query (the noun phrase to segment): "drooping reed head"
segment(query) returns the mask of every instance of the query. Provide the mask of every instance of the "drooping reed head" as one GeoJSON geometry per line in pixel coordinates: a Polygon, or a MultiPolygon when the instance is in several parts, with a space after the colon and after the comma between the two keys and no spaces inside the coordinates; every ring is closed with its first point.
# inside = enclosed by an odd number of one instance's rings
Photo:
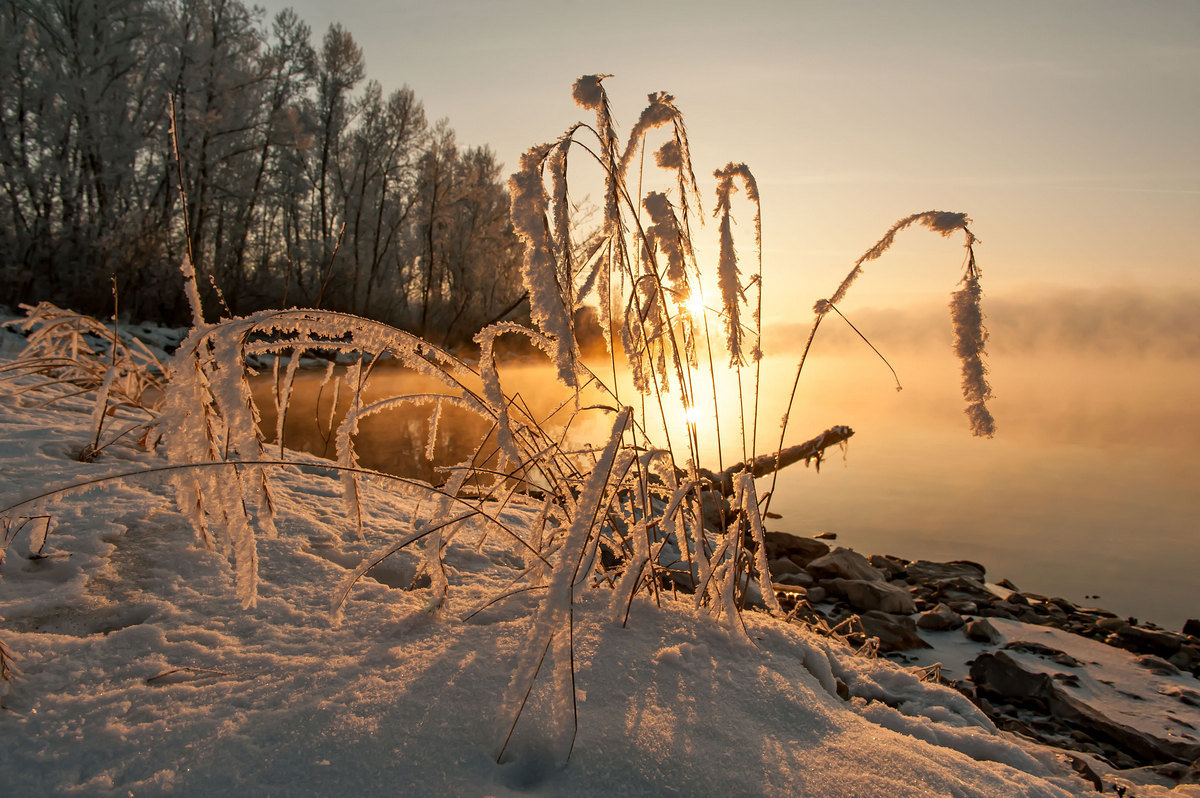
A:
{"type": "Polygon", "coordinates": [[[660,192],[649,192],[643,200],[643,205],[647,210],[652,224],[646,228],[647,241],[656,245],[667,257],[666,279],[672,290],[678,304],[684,304],[691,292],[687,280],[685,255],[682,243],[682,234],[668,197],[660,192]]]}
{"type": "Polygon", "coordinates": [[[926,211],[908,216],[896,222],[879,241],[859,258],[831,297],[817,301],[814,306],[818,321],[844,298],[852,284],[861,274],[865,263],[879,258],[890,248],[899,232],[914,224],[920,224],[946,237],[961,231],[966,239],[967,265],[961,282],[963,288],[953,293],[950,306],[955,338],[955,352],[962,365],[962,390],[968,406],[966,410],[972,434],[983,437],[993,437],[995,430],[995,422],[985,403],[993,394],[986,378],[987,368],[983,358],[988,335],[983,323],[984,316],[981,307],[980,271],[975,260],[973,247],[977,240],[969,228],[970,219],[964,212],[926,211]]]}
{"type": "MultiPolygon", "coordinates": [[[[759,254],[759,273],[761,273],[761,214],[757,182],[745,163],[730,163],[713,173],[718,181],[716,190],[717,202],[715,213],[719,218],[720,248],[718,267],[718,283],[722,297],[727,342],[732,366],[745,364],[744,336],[740,307],[746,300],[744,287],[741,282],[733,241],[731,223],[731,209],[732,197],[737,185],[735,179],[740,178],[748,199],[754,204],[755,244],[759,254]]],[[[749,354],[755,362],[762,357],[757,339],[753,344],[749,354]]],[[[761,309],[757,307],[753,309],[755,327],[759,321],[761,309]]]]}
{"type": "Polygon", "coordinates": [[[982,292],[979,281],[979,275],[972,253],[967,273],[964,277],[961,289],[953,293],[950,304],[951,317],[955,335],[955,352],[961,363],[963,395],[967,402],[966,413],[972,433],[981,437],[993,437],[995,430],[995,422],[985,403],[993,394],[986,377],[987,368],[983,359],[988,333],[983,323],[984,317],[980,303],[982,292]]]}
{"type": "Polygon", "coordinates": [[[568,385],[575,385],[575,363],[579,356],[568,308],[569,298],[565,304],[557,263],[547,229],[548,203],[542,177],[542,165],[550,151],[551,144],[529,149],[521,158],[521,168],[509,178],[509,185],[512,223],[515,231],[524,244],[524,256],[522,264],[522,278],[528,291],[531,316],[540,329],[553,339],[556,349],[553,358],[561,381],[568,385]]]}
{"type": "Polygon", "coordinates": [[[650,130],[670,124],[680,116],[678,109],[673,104],[673,96],[664,92],[648,95],[648,103],[631,132],[624,152],[621,159],[620,168],[621,176],[625,175],[644,135],[650,130]]]}
{"type": "Polygon", "coordinates": [[[582,107],[598,111],[606,102],[606,96],[600,82],[611,75],[603,74],[596,75],[584,75],[577,79],[573,86],[573,100],[582,107]]]}

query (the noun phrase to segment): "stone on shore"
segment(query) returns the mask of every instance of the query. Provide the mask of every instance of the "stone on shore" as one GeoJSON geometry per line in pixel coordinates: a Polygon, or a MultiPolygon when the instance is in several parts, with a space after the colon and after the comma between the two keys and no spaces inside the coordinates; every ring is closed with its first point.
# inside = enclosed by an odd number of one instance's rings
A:
{"type": "Polygon", "coordinates": [[[986,572],[983,566],[969,561],[936,562],[921,560],[908,563],[906,568],[907,578],[910,583],[928,583],[945,579],[964,578],[982,582],[986,572]]]}
{"type": "Polygon", "coordinates": [[[901,615],[895,615],[875,610],[859,614],[859,620],[866,635],[879,639],[879,651],[885,653],[932,647],[918,635],[915,622],[911,618],[901,615]]]}
{"type": "Polygon", "coordinates": [[[888,555],[872,555],[868,558],[869,564],[881,571],[889,581],[906,575],[908,562],[899,558],[888,555]]]}
{"type": "Polygon", "coordinates": [[[836,594],[843,596],[852,607],[864,611],[876,610],[888,613],[907,615],[916,612],[916,607],[908,590],[881,581],[873,580],[835,578],[823,581],[822,585],[836,594]]]}
{"type": "Polygon", "coordinates": [[[785,585],[802,587],[807,588],[813,585],[814,581],[810,575],[803,571],[793,573],[787,573],[776,576],[772,576],[772,582],[785,585]]]}
{"type": "Polygon", "coordinates": [[[930,631],[943,631],[956,629],[962,627],[965,623],[964,618],[944,603],[939,603],[933,609],[921,614],[916,623],[919,629],[930,631]]]}
{"type": "Polygon", "coordinates": [[[810,538],[796,536],[786,532],[766,532],[765,539],[768,559],[788,558],[801,567],[807,566],[811,561],[827,554],[830,550],[829,546],[821,541],[810,538]]]}
{"type": "Polygon", "coordinates": [[[1031,698],[1047,698],[1053,687],[1053,680],[1048,674],[1026,670],[1011,656],[1002,650],[994,653],[984,653],[977,656],[970,666],[970,676],[976,687],[983,695],[989,694],[1006,698],[1026,699],[1031,698]]]}
{"type": "Polygon", "coordinates": [[[768,570],[774,576],[780,576],[803,573],[804,569],[792,560],[786,557],[777,557],[768,561],[768,570]]]}
{"type": "Polygon", "coordinates": [[[866,558],[850,549],[839,547],[825,555],[808,562],[807,569],[816,579],[840,579],[884,582],[885,578],[883,573],[872,566],[866,558]]]}
{"type": "Polygon", "coordinates": [[[981,606],[993,603],[997,597],[986,587],[982,580],[971,577],[958,576],[937,580],[930,585],[930,592],[932,596],[945,603],[975,601],[981,606]]]}
{"type": "Polygon", "coordinates": [[[1002,637],[994,625],[984,618],[978,618],[967,623],[963,629],[965,636],[972,641],[993,645],[999,643],[1002,637]]]}
{"type": "MultiPolygon", "coordinates": [[[[1159,763],[1169,762],[1182,763],[1194,762],[1200,755],[1200,743],[1174,734],[1163,736],[1128,726],[1118,718],[1105,716],[1101,711],[1070,692],[1070,685],[1078,683],[1077,679],[1054,677],[1034,667],[1025,665],[1005,651],[980,654],[971,665],[971,678],[981,697],[998,697],[1020,705],[1041,707],[1040,712],[1048,716],[1042,726],[1055,723],[1062,732],[1084,732],[1091,738],[1114,746],[1115,750],[1136,758],[1130,762],[1159,763]]],[[[1053,650],[1043,652],[1028,643],[1013,649],[1044,658],[1053,650]]]]}

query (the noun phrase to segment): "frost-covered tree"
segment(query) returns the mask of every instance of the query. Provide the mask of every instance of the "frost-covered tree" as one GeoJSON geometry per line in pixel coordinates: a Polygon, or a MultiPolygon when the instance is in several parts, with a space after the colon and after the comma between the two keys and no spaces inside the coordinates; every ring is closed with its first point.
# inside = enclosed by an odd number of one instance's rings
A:
{"type": "Polygon", "coordinates": [[[483,150],[461,151],[447,122],[431,129],[421,104],[408,87],[388,93],[367,78],[363,52],[346,29],[333,24],[315,47],[309,27],[290,9],[270,19],[243,0],[0,0],[0,216],[0,303],[49,299],[93,314],[110,312],[114,279],[122,310],[138,317],[180,322],[191,316],[177,277],[185,253],[195,263],[205,315],[246,313],[283,304],[318,305],[419,328],[438,341],[469,340],[477,326],[515,302],[514,246],[495,158],[483,150]]]}
{"type": "Polygon", "coordinates": [[[428,139],[428,127],[422,106],[408,87],[393,92],[384,99],[380,84],[371,82],[361,98],[359,123],[349,138],[345,190],[348,246],[343,247],[348,265],[342,280],[348,294],[344,301],[350,311],[360,315],[393,315],[404,310],[402,245],[405,239],[415,203],[422,155],[428,139]]]}
{"type": "Polygon", "coordinates": [[[75,303],[107,283],[119,264],[130,263],[136,271],[162,238],[161,217],[148,190],[150,174],[161,171],[162,156],[146,148],[146,142],[165,131],[161,70],[167,45],[162,39],[165,8],[150,0],[55,0],[48,2],[5,0],[0,25],[0,50],[5,78],[0,81],[0,148],[5,200],[0,236],[5,272],[5,302],[52,290],[75,303]]]}

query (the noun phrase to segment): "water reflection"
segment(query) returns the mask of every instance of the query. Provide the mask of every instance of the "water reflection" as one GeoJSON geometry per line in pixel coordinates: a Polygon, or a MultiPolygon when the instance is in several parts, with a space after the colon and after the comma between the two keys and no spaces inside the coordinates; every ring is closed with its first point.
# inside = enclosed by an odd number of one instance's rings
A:
{"type": "MultiPolygon", "coordinates": [[[[1143,357],[1118,361],[1097,355],[1008,355],[991,360],[998,433],[993,440],[972,439],[963,416],[956,362],[941,349],[892,355],[906,389],[898,394],[886,369],[867,355],[815,355],[806,367],[789,424],[788,444],[799,442],[837,423],[856,429],[843,461],[833,456],[819,473],[796,464],[782,474],[770,509],[783,515],[776,528],[806,535],[828,530],[859,551],[938,559],[968,558],[986,564],[992,578],[1008,577],[1024,589],[1083,602],[1086,595],[1100,594],[1099,605],[1176,628],[1188,617],[1200,616],[1200,529],[1200,418],[1193,401],[1200,392],[1200,370],[1189,360],[1143,357]]],[[[435,465],[462,461],[480,447],[490,450],[488,423],[465,411],[445,407],[435,436],[435,464],[426,458],[432,408],[425,405],[364,420],[355,443],[364,466],[440,482],[435,465]]],[[[788,357],[765,360],[755,433],[753,405],[746,403],[745,447],[738,412],[736,373],[719,369],[715,393],[722,423],[718,431],[709,412],[698,428],[701,465],[714,469],[742,459],[743,449],[772,450],[796,365],[788,357]]],[[[285,429],[287,446],[333,457],[333,433],[349,399],[343,390],[335,409],[330,388],[320,389],[322,374],[299,374],[285,429]]],[[[568,397],[544,365],[512,365],[503,370],[504,386],[543,419],[568,397]]],[[[367,398],[440,389],[435,380],[386,367],[373,374],[367,398]]],[[[611,426],[611,416],[594,409],[573,415],[573,403],[551,419],[550,425],[570,423],[574,440],[598,440],[611,426]]],[[[675,443],[683,438],[683,408],[671,401],[664,407],[675,443]]],[[[276,429],[267,381],[257,388],[266,430],[276,429]]],[[[713,385],[697,380],[697,408],[713,407],[713,385]]],[[[645,407],[652,436],[662,436],[657,405],[645,407]]],[[[614,401],[597,391],[588,391],[580,404],[614,401]]],[[[635,394],[624,385],[621,398],[638,408],[635,394]]]]}

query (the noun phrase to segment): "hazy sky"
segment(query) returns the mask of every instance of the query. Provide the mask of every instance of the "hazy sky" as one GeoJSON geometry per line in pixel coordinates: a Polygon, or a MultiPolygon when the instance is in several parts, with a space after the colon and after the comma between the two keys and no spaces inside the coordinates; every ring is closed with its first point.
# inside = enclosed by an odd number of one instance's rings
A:
{"type": "MultiPolygon", "coordinates": [[[[340,21],[364,48],[368,74],[389,89],[411,85],[432,118],[447,117],[463,145],[489,144],[510,172],[524,148],[553,138],[586,114],[571,103],[570,86],[580,74],[604,73],[620,131],[628,132],[651,91],[670,90],[686,117],[706,208],[713,207],[711,171],[730,161],[746,161],[759,180],[763,200],[768,319],[792,317],[835,287],[849,267],[895,220],[912,212],[932,209],[964,211],[973,217],[986,290],[1010,293],[1039,282],[1070,286],[1200,286],[1200,2],[821,2],[574,2],[427,0],[269,0],[269,14],[291,4],[320,37],[330,22],[340,21]]],[[[962,260],[959,244],[916,230],[901,237],[892,253],[872,266],[848,299],[856,305],[887,305],[946,293],[954,287],[962,260]]],[[[715,224],[701,234],[715,243],[715,224]]]]}

